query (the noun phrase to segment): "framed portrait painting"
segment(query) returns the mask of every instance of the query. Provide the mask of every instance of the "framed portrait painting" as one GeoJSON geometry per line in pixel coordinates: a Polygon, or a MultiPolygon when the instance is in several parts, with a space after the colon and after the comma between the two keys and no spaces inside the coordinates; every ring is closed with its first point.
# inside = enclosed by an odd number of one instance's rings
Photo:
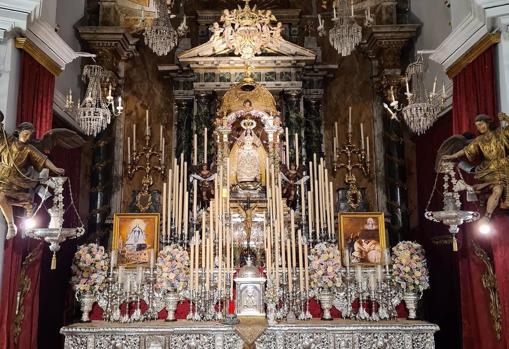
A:
{"type": "Polygon", "coordinates": [[[381,263],[384,250],[386,246],[385,237],[384,212],[362,212],[360,213],[339,213],[339,240],[342,251],[347,248],[350,255],[350,260],[352,264],[361,264],[372,265],[381,263]]]}
{"type": "Polygon", "coordinates": [[[154,250],[154,256],[157,256],[159,237],[159,213],[138,213],[130,214],[114,214],[113,235],[112,248],[118,250],[118,264],[128,268],[142,266],[148,266],[150,261],[150,253],[154,250]]]}

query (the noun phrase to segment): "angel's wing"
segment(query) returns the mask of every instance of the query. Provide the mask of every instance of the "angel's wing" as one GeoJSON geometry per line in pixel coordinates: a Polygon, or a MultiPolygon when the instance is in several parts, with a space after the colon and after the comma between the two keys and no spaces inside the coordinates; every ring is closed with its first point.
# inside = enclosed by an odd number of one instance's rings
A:
{"type": "Polygon", "coordinates": [[[204,178],[200,176],[197,174],[192,174],[190,177],[190,182],[194,181],[192,180],[207,181],[213,181],[216,176],[216,174],[214,174],[206,178],[204,178]]]}
{"type": "Polygon", "coordinates": [[[305,183],[309,178],[309,176],[305,175],[307,176],[305,176],[298,180],[295,184],[300,185],[301,183],[305,183]]]}
{"type": "Polygon", "coordinates": [[[454,135],[445,140],[441,145],[437,152],[435,163],[435,170],[438,171],[442,157],[445,155],[451,155],[463,149],[472,141],[473,135],[467,133],[462,135],[454,135]]]}
{"type": "Polygon", "coordinates": [[[45,153],[49,153],[56,145],[65,149],[72,149],[80,147],[85,144],[85,140],[79,135],[74,131],[68,129],[60,128],[55,128],[57,129],[52,129],[45,133],[41,139],[33,139],[30,143],[41,151],[45,153]]]}
{"type": "Polygon", "coordinates": [[[284,181],[289,182],[290,182],[290,181],[285,174],[281,171],[280,174],[281,177],[284,181]]]}

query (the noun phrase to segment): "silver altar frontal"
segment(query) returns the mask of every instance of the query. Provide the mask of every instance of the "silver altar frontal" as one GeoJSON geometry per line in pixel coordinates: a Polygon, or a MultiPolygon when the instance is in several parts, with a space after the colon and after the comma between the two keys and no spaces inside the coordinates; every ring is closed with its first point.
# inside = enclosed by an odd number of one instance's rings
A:
{"type": "Polygon", "coordinates": [[[246,262],[246,265],[241,268],[238,275],[234,280],[236,284],[236,314],[239,316],[256,316],[265,317],[264,302],[264,293],[266,278],[260,273],[256,267],[252,265],[252,261],[249,257],[246,262]]]}
{"type": "MultiPolygon", "coordinates": [[[[267,327],[255,342],[256,349],[291,349],[302,348],[327,349],[434,349],[434,333],[438,330],[438,326],[426,322],[401,320],[368,323],[349,320],[335,320],[326,323],[318,320],[312,320],[307,322],[291,324],[283,323],[267,327]]],[[[159,321],[126,324],[98,322],[71,325],[61,329],[61,333],[65,336],[65,349],[195,349],[243,349],[244,343],[239,333],[242,329],[242,319],[241,324],[233,327],[214,322],[201,322],[179,321],[171,323],[159,321]]]]}

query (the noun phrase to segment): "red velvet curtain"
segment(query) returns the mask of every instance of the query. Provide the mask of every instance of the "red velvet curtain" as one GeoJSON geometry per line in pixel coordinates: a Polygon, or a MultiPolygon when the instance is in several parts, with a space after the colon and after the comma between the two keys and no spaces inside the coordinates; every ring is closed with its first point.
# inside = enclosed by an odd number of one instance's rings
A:
{"type": "MultiPolygon", "coordinates": [[[[458,255],[459,260],[463,338],[463,348],[467,349],[490,348],[507,348],[504,336],[499,342],[496,338],[489,309],[489,294],[482,284],[481,277],[486,269],[481,260],[474,254],[473,247],[474,243],[478,244],[489,251],[489,241],[480,237],[474,224],[461,226],[460,239],[460,249],[458,255]]],[[[494,56],[493,46],[481,55],[454,78],[453,113],[453,133],[475,132],[474,120],[477,114],[482,113],[495,117],[497,105],[496,98],[494,56]]],[[[507,310],[509,286],[509,276],[507,262],[503,260],[509,253],[508,245],[509,239],[504,238],[509,227],[509,220],[505,217],[499,217],[492,222],[497,226],[497,232],[492,238],[494,249],[494,259],[501,304],[504,313],[507,314],[507,310]],[[499,240],[501,245],[497,247],[499,240]]],[[[503,319],[507,326],[503,327],[503,335],[507,336],[508,328],[507,319],[503,319]]]]}
{"type": "Polygon", "coordinates": [[[47,130],[51,129],[52,124],[53,104],[53,97],[55,85],[55,77],[39,63],[28,54],[22,51],[21,60],[20,85],[18,98],[17,119],[17,123],[26,122],[30,122],[35,126],[37,133],[37,137],[41,137],[47,130]]]}
{"type": "MultiPolygon", "coordinates": [[[[0,316],[0,349],[19,349],[37,348],[37,330],[39,306],[39,288],[42,248],[47,248],[43,243],[27,238],[21,239],[21,231],[15,238],[6,242],[4,259],[0,316]]],[[[37,129],[37,136],[41,135],[51,127],[52,121],[52,108],[55,77],[28,54],[22,51],[21,60],[21,74],[18,101],[18,107],[17,122],[32,122],[37,129]]]]}
{"type": "MultiPolygon", "coordinates": [[[[423,317],[427,320],[438,325],[441,329],[435,335],[436,348],[460,349],[462,341],[461,324],[461,311],[457,254],[452,252],[450,244],[436,243],[443,237],[450,236],[447,226],[433,222],[425,218],[424,214],[435,183],[435,173],[433,169],[435,164],[436,154],[442,142],[452,135],[452,115],[449,113],[440,119],[424,134],[415,138],[416,152],[416,166],[418,209],[418,225],[412,233],[412,238],[422,244],[426,252],[426,256],[430,273],[430,289],[423,294],[423,317]]],[[[436,189],[429,207],[430,210],[439,210],[443,205],[442,198],[439,192],[444,182],[437,182],[436,189]]]]}

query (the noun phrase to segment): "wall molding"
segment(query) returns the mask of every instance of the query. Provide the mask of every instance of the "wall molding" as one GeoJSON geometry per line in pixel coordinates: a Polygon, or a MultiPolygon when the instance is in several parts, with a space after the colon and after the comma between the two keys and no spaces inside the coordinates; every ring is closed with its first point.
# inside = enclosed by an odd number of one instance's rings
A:
{"type": "Polygon", "coordinates": [[[14,28],[18,28],[25,31],[32,17],[39,17],[41,5],[41,0],[0,0],[0,42],[4,39],[6,33],[14,28]]]}
{"type": "MultiPolygon", "coordinates": [[[[492,39],[486,39],[486,36],[494,31],[500,30],[504,28],[499,28],[502,23],[498,18],[509,15],[509,5],[506,0],[470,0],[471,6],[471,12],[451,33],[438,47],[430,57],[430,59],[442,65],[447,72],[454,66],[467,57],[472,49],[481,42],[485,45],[492,39]]],[[[456,75],[459,72],[456,66],[453,71],[456,75]]],[[[507,31],[507,23],[504,30],[507,31]]]]}
{"type": "Polygon", "coordinates": [[[462,56],[447,70],[447,74],[451,80],[453,78],[457,75],[468,65],[472,62],[490,47],[500,42],[501,34],[500,32],[496,33],[489,33],[487,34],[473,46],[462,56]]]}
{"type": "Polygon", "coordinates": [[[52,26],[41,20],[36,20],[30,24],[23,37],[16,38],[16,47],[21,49],[28,53],[36,60],[53,74],[57,76],[64,70],[66,65],[78,57],[91,56],[96,56],[88,53],[76,52],[57,34],[52,26]]]}

